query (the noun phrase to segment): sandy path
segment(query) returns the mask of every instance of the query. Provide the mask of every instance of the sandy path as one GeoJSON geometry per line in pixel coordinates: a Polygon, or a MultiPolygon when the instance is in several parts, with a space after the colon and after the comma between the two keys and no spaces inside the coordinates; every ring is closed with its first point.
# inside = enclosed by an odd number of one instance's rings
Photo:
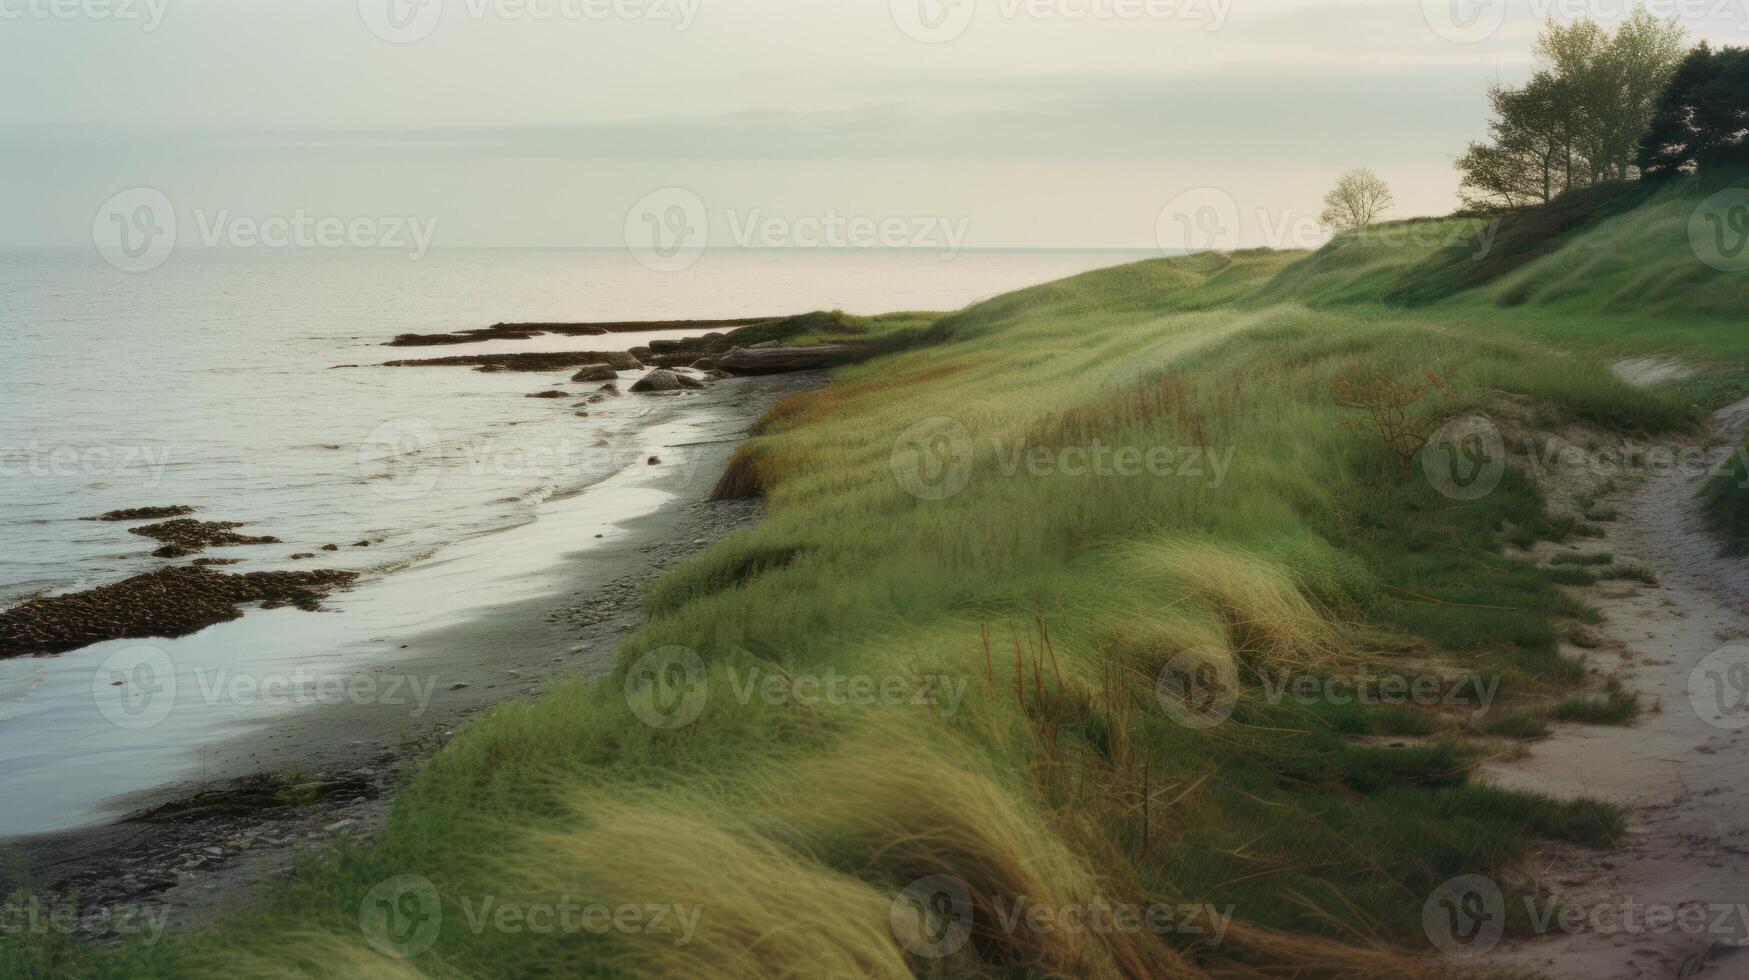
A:
{"type": "MultiPolygon", "coordinates": [[[[1604,613],[1605,644],[1590,654],[1591,665],[1605,675],[1619,672],[1629,689],[1640,692],[1643,715],[1630,727],[1561,726],[1524,760],[1492,767],[1498,784],[1567,796],[1581,794],[1617,803],[1629,809],[1629,834],[1613,853],[1563,847],[1544,852],[1535,872],[1558,900],[1584,911],[1583,923],[1551,926],[1536,940],[1504,945],[1487,959],[1553,976],[1606,980],[1618,978],[1749,977],[1749,909],[1749,711],[1735,711],[1749,691],[1749,561],[1717,558],[1717,545],[1702,525],[1696,491],[1705,474],[1688,472],[1646,473],[1607,502],[1622,515],[1610,525],[1606,546],[1620,562],[1640,565],[1657,574],[1658,587],[1608,583],[1587,598],[1604,613]],[[1723,687],[1709,687],[1705,671],[1724,664],[1723,687]],[[1743,675],[1727,673],[1731,663],[1742,664],[1743,675]]],[[[1716,417],[1711,459],[1721,459],[1741,440],[1747,402],[1716,417]]]]}

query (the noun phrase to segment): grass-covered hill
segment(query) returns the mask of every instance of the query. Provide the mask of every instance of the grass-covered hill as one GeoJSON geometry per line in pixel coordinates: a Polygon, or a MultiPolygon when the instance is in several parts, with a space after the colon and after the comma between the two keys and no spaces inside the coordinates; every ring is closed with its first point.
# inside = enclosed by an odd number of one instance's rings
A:
{"type": "Polygon", "coordinates": [[[1471,769],[1582,677],[1559,637],[1593,615],[1510,546],[1595,533],[1582,518],[1550,513],[1531,478],[1514,466],[1479,500],[1454,500],[1391,454],[1334,394],[1373,380],[1415,393],[1407,421],[1502,411],[1530,427],[1577,421],[1642,434],[1693,431],[1703,409],[1743,389],[1747,276],[1716,271],[1694,258],[1686,228],[1703,192],[1679,185],[1632,200],[1566,202],[1586,213],[1400,223],[1345,237],[1313,254],[1264,252],[1136,263],[1019,291],[940,318],[916,345],[840,372],[833,387],[783,404],[765,420],[726,485],[765,493],[771,516],[667,576],[646,597],[650,622],[624,645],[612,676],[558,685],[537,703],[503,705],[464,729],[402,792],[378,844],[315,858],[267,906],[165,944],[92,954],[35,936],[0,944],[0,974],[506,976],[1311,975],[1396,977],[1428,969],[1423,901],[1446,878],[1504,869],[1543,839],[1606,846],[1621,828],[1613,809],[1478,786],[1471,769]],[[696,908],[687,940],[648,928],[534,932],[472,926],[486,897],[501,905],[696,908]],[[432,883],[443,923],[416,957],[389,957],[360,914],[378,883],[411,874],[432,883]],[[1286,680],[1356,675],[1434,678],[1441,696],[1430,706],[1265,697],[1286,680]],[[1664,352],[1704,369],[1683,388],[1636,389],[1610,374],[1612,356],[1664,352]],[[1161,677],[1238,679],[1230,718],[1190,713],[1161,677]],[[1058,913],[1105,906],[1177,910],[1138,929],[1071,929],[1058,913]],[[960,899],[943,919],[896,900],[922,878],[960,899]],[[1483,713],[1475,693],[1496,683],[1501,701],[1483,713]],[[1154,460],[1143,473],[1123,473],[1119,459],[1154,460]],[[681,678],[696,655],[703,686],[681,678]]]}

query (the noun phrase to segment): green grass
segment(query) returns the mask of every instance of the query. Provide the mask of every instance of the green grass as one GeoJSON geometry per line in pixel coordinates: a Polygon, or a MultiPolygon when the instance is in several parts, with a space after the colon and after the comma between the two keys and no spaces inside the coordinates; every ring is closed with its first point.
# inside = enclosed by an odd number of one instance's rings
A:
{"type": "Polygon", "coordinates": [[[1701,489],[1702,502],[1710,524],[1722,540],[1724,554],[1733,555],[1749,554],[1749,442],[1733,452],[1718,472],[1708,479],[1701,489]]]}
{"type": "MultiPolygon", "coordinates": [[[[779,405],[735,463],[770,503],[766,522],[715,545],[650,589],[648,624],[622,644],[616,670],[598,683],[555,683],[538,702],[504,704],[469,724],[397,797],[379,843],[316,855],[265,905],[157,947],[90,952],[21,937],[0,941],[0,974],[132,976],[387,973],[436,976],[550,974],[1169,975],[1197,968],[1293,967],[1308,975],[1395,976],[1417,972],[1422,900],[1449,876],[1498,870],[1542,838],[1605,845],[1621,831],[1616,810],[1475,785],[1476,756],[1453,736],[1474,705],[1272,700],[1261,680],[1442,671],[1540,689],[1577,685],[1584,669],[1557,648],[1591,614],[1534,562],[1505,555],[1505,545],[1596,537],[1595,523],[1549,517],[1535,483],[1515,466],[1480,500],[1446,498],[1414,466],[1410,475],[1330,395],[1334,377],[1377,371],[1428,388],[1409,411],[1422,419],[1491,412],[1518,426],[1579,420],[1641,434],[1693,429],[1692,402],[1664,389],[1636,390],[1608,372],[1613,352],[1653,350],[1708,360],[1747,348],[1740,327],[1712,314],[1736,286],[1686,273],[1696,305],[1636,338],[1619,337],[1657,320],[1622,306],[1614,277],[1580,298],[1573,249],[1665,250],[1672,196],[1576,228],[1486,285],[1436,301],[1433,292],[1472,282],[1432,240],[1386,245],[1378,232],[1307,255],[1268,252],[1130,264],[1016,292],[947,316],[806,317],[784,328],[791,339],[891,336],[894,353],[840,371],[835,386],[779,405]],[[1230,905],[1235,923],[1217,948],[1192,935],[1076,935],[995,929],[991,910],[1005,901],[1053,908],[1102,900],[1230,905]],[[506,904],[675,902],[703,909],[698,932],[684,947],[644,933],[541,935],[457,926],[484,895],[506,904]],[[378,881],[412,873],[433,882],[448,922],[431,950],[411,962],[381,958],[360,935],[359,904],[378,881]],[[952,875],[980,906],[973,942],[943,961],[907,954],[889,922],[894,898],[914,878],[952,875]],[[669,730],[642,722],[627,691],[641,657],[675,646],[697,652],[708,692],[696,721],[669,730]],[[1186,726],[1155,690],[1164,667],[1191,662],[1246,678],[1229,720],[1208,729],[1186,726]],[[1016,462],[1096,446],[1108,452],[1170,450],[1171,470],[1130,476],[1016,462]],[[893,704],[798,700],[809,679],[837,674],[897,684],[893,704]],[[1409,310],[1391,298],[1412,285],[1425,305],[1409,310]],[[1418,736],[1395,748],[1359,736],[1418,736]]],[[[1544,722],[1508,707],[1475,723],[1484,732],[1530,738],[1544,722]]],[[[1555,714],[1596,720],[1628,710],[1610,699],[1564,703],[1555,714]]],[[[1553,567],[1589,581],[1608,566],[1570,559],[1553,567]]],[[[1474,230],[1456,219],[1426,223],[1432,231],[1474,230]]]]}

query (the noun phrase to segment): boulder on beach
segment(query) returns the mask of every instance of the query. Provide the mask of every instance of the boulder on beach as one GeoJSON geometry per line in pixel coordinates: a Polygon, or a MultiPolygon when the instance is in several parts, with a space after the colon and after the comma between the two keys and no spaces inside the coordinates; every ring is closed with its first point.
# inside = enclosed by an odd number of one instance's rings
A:
{"type": "Polygon", "coordinates": [[[599,363],[582,366],[571,379],[574,383],[605,381],[610,382],[617,380],[618,373],[612,366],[605,363],[599,363]]]}
{"type": "Polygon", "coordinates": [[[696,359],[689,367],[698,370],[709,370],[716,367],[716,362],[714,358],[706,356],[696,359]]]}
{"type": "Polygon", "coordinates": [[[598,391],[610,396],[619,396],[622,394],[617,384],[611,382],[601,386],[598,391]]]}
{"type": "Polygon", "coordinates": [[[556,390],[551,390],[530,394],[524,397],[533,398],[549,399],[566,398],[571,397],[568,392],[556,390]]]}
{"type": "Polygon", "coordinates": [[[656,369],[634,383],[631,387],[632,392],[664,392],[680,390],[684,386],[681,380],[681,376],[668,369],[656,369]]]}

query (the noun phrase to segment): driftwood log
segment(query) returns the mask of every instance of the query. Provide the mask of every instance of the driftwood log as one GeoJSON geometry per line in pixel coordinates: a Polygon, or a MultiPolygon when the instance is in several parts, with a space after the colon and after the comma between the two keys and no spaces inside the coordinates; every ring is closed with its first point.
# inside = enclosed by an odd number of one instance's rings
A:
{"type": "Polygon", "coordinates": [[[762,374],[800,371],[829,367],[864,359],[875,353],[871,347],[855,345],[825,344],[796,347],[734,348],[727,353],[713,356],[717,367],[735,374],[762,374]]]}

